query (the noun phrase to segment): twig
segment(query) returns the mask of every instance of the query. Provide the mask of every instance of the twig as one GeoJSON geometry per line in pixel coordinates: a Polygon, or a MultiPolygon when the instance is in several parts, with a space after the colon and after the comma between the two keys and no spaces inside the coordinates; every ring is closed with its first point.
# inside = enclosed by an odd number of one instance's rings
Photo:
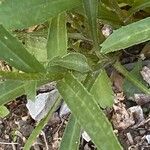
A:
{"type": "Polygon", "coordinates": [[[12,149],[15,150],[16,150],[16,148],[13,142],[12,145],[12,149]]]}
{"type": "Polygon", "coordinates": [[[13,144],[14,145],[18,145],[20,143],[16,143],[10,142],[11,143],[7,142],[0,142],[0,144],[5,145],[12,145],[13,144]]]}
{"type": "Polygon", "coordinates": [[[49,149],[46,137],[44,132],[42,130],[41,133],[43,136],[46,147],[46,150],[50,150],[49,149]]]}

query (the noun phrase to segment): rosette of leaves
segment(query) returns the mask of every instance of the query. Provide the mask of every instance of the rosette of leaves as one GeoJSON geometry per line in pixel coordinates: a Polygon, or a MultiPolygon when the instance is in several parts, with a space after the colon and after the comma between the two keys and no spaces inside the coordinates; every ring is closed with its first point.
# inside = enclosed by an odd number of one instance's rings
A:
{"type": "MultiPolygon", "coordinates": [[[[62,97],[69,107],[72,113],[64,134],[60,149],[67,149],[72,150],[79,149],[79,143],[81,128],[87,132],[98,149],[107,150],[107,149],[118,150],[123,149],[114,133],[111,125],[103,111],[102,108],[111,107],[114,99],[110,80],[105,70],[105,66],[114,62],[107,54],[116,51],[150,40],[150,18],[145,15],[145,19],[138,20],[138,18],[134,18],[134,13],[138,13],[139,9],[148,13],[147,7],[149,6],[149,1],[140,1],[114,0],[110,1],[86,0],[45,0],[32,0],[28,1],[22,0],[0,0],[0,59],[3,60],[12,67],[12,72],[0,71],[1,80],[0,89],[0,113],[6,108],[3,106],[13,99],[23,94],[27,94],[30,98],[35,96],[37,87],[46,83],[53,81],[57,81],[57,87],[61,95],[50,108],[49,112],[44,119],[39,122],[31,135],[25,144],[24,149],[29,150],[37,136],[48,121],[59,104],[62,97]],[[110,23],[116,31],[105,40],[99,28],[99,21],[110,23]],[[38,32],[37,28],[42,27],[45,40],[40,41],[36,40],[27,41],[26,35],[34,37],[38,32]],[[93,47],[85,51],[85,47],[80,46],[82,42],[85,44],[87,43],[93,47]],[[34,30],[32,31],[33,35],[25,31],[31,26],[35,26],[34,30]],[[123,10],[124,6],[131,6],[130,10],[123,10]],[[69,15],[73,15],[73,19],[70,19],[69,15]],[[45,55],[39,58],[39,55],[45,55]],[[21,42],[22,38],[25,41],[21,42]],[[38,45],[42,42],[42,45],[38,45]]],[[[118,61],[113,66],[143,92],[150,94],[150,91],[124,68],[118,61]]],[[[42,36],[40,33],[38,36],[42,36]]]]}

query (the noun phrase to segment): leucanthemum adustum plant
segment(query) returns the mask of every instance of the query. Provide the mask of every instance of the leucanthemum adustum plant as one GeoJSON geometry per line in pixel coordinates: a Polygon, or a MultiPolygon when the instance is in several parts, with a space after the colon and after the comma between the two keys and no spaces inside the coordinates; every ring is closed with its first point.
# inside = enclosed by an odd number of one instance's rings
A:
{"type": "MultiPolygon", "coordinates": [[[[4,61],[11,67],[11,71],[0,71],[1,80],[0,89],[0,112],[8,112],[4,105],[13,99],[25,93],[28,97],[33,98],[35,95],[37,87],[49,82],[56,81],[60,95],[49,109],[48,114],[37,125],[28,139],[23,150],[29,150],[37,136],[48,121],[60,103],[61,97],[66,102],[72,113],[67,126],[60,146],[60,150],[75,150],[79,149],[79,142],[81,129],[87,132],[96,146],[98,150],[119,150],[123,149],[116,136],[111,125],[103,111],[107,107],[112,107],[114,98],[110,80],[105,69],[108,64],[112,66],[142,91],[147,94],[150,94],[150,90],[146,86],[141,83],[122,66],[118,59],[118,54],[124,49],[143,42],[150,40],[150,12],[149,8],[150,4],[150,0],[109,0],[107,1],[101,0],[17,0],[0,0],[0,59],[4,61]],[[103,24],[110,24],[114,32],[106,39],[101,30],[103,24]],[[142,10],[143,16],[138,18],[135,14],[142,10]]],[[[2,117],[4,114],[0,113],[2,117]]]]}

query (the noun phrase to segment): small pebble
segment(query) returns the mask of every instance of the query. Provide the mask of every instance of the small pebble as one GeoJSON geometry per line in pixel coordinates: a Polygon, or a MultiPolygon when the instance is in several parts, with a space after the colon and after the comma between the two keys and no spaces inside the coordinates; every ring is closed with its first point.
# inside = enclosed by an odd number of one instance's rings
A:
{"type": "Polygon", "coordinates": [[[146,137],[145,137],[149,145],[150,143],[150,135],[146,135],[146,137]]]}

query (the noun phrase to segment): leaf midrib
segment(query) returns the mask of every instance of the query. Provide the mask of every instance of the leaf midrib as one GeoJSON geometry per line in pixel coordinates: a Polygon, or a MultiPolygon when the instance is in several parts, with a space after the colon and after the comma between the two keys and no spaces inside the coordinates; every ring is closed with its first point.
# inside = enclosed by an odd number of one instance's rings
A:
{"type": "MultiPolygon", "coordinates": [[[[80,97],[78,96],[78,92],[80,92],[78,91],[76,94],[72,88],[71,87],[67,82],[65,82],[74,94],[75,93],[74,95],[77,96],[81,104],[80,105],[82,105],[83,104],[85,106],[87,105],[82,100],[80,100],[80,97]]],[[[90,114],[91,118],[93,118],[94,121],[97,120],[98,118],[96,118],[94,117],[93,113],[91,113],[91,111],[88,109],[88,106],[86,110],[87,110],[86,114],[88,114],[88,115],[90,114]]],[[[96,126],[100,130],[100,132],[102,132],[103,133],[103,135],[106,135],[106,133],[104,132],[104,130],[102,130],[102,128],[99,128],[101,123],[99,120],[98,122],[96,121],[96,126]]],[[[96,104],[95,101],[93,100],[93,103],[95,103],[96,104]]],[[[99,149],[102,149],[99,147],[99,149]]],[[[96,106],[94,106],[96,108],[96,106]]],[[[92,97],[92,94],[91,97],[92,97]]],[[[102,115],[104,115],[102,114],[102,115]]],[[[88,95],[89,95],[89,94],[88,95]]],[[[93,99],[93,98],[92,99],[93,99]]],[[[86,108],[86,107],[85,107],[86,108]]]]}

